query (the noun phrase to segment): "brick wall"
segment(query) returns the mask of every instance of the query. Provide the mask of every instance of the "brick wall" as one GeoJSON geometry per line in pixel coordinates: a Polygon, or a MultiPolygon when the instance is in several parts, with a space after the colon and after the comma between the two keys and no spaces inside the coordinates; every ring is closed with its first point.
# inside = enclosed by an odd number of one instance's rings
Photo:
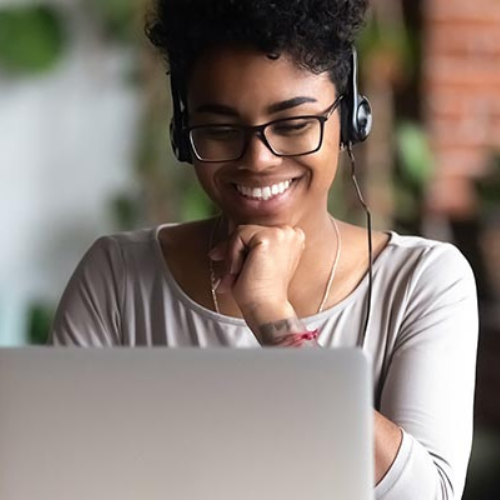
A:
{"type": "Polygon", "coordinates": [[[475,204],[474,193],[470,179],[485,173],[489,154],[493,148],[500,150],[500,0],[426,0],[424,10],[426,32],[424,68],[424,90],[426,97],[426,119],[429,127],[432,147],[436,161],[436,174],[429,193],[429,208],[432,212],[461,217],[471,215],[474,211],[475,204]]]}

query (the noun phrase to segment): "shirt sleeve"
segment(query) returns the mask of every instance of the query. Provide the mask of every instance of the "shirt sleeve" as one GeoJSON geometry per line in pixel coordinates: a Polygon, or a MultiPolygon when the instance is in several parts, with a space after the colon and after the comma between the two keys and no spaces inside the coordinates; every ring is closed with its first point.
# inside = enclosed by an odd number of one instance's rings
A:
{"type": "Polygon", "coordinates": [[[121,344],[121,306],[123,301],[121,296],[125,290],[123,284],[125,273],[123,262],[118,244],[112,237],[104,237],[97,240],[85,254],[72,276],[63,294],[57,310],[49,339],[49,344],[61,346],[108,347],[121,344]]]}
{"type": "Polygon", "coordinates": [[[377,500],[459,500],[462,496],[472,441],[475,371],[478,331],[477,295],[473,273],[463,255],[454,246],[443,244],[428,249],[417,265],[406,291],[406,312],[389,362],[381,395],[380,412],[403,429],[403,440],[395,462],[375,490],[377,500]]]}

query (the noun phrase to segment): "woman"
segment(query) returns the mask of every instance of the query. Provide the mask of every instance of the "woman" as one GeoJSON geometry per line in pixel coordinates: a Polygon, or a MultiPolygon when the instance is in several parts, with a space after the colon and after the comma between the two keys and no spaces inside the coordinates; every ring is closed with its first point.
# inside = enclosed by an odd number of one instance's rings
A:
{"type": "Polygon", "coordinates": [[[172,79],[175,113],[172,136],[179,159],[192,163],[200,183],[221,212],[218,218],[100,238],[90,249],[75,272],[60,303],[52,334],[53,344],[93,346],[136,345],[252,347],[262,345],[339,347],[360,345],[374,361],[376,496],[380,499],[459,499],[462,493],[471,443],[473,390],[477,326],[475,287],[472,272],[462,255],[451,245],[385,232],[373,232],[373,301],[368,309],[369,258],[366,249],[366,230],[336,220],[327,211],[328,193],[336,175],[340,148],[357,140],[351,126],[354,85],[353,42],[366,14],[367,0],[158,0],[148,36],[168,60],[172,79]]]}

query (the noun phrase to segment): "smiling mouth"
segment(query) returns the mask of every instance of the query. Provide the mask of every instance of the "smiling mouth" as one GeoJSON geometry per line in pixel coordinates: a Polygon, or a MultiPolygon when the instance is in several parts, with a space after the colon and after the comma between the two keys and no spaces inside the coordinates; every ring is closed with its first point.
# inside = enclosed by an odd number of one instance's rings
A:
{"type": "Polygon", "coordinates": [[[290,189],[292,185],[297,179],[294,178],[275,184],[267,186],[257,187],[251,187],[243,185],[238,184],[234,184],[234,186],[239,193],[243,196],[249,199],[254,200],[261,201],[259,200],[267,201],[271,199],[275,198],[283,194],[290,189]]]}

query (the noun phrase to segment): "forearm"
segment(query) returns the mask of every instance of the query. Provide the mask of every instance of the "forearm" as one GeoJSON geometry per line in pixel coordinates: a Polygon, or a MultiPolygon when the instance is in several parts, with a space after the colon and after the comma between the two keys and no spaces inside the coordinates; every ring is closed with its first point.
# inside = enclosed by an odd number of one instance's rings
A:
{"type": "Polygon", "coordinates": [[[394,462],[398,453],[402,440],[402,431],[398,426],[374,409],[374,442],[375,464],[375,484],[378,484],[385,476],[394,462]]]}

